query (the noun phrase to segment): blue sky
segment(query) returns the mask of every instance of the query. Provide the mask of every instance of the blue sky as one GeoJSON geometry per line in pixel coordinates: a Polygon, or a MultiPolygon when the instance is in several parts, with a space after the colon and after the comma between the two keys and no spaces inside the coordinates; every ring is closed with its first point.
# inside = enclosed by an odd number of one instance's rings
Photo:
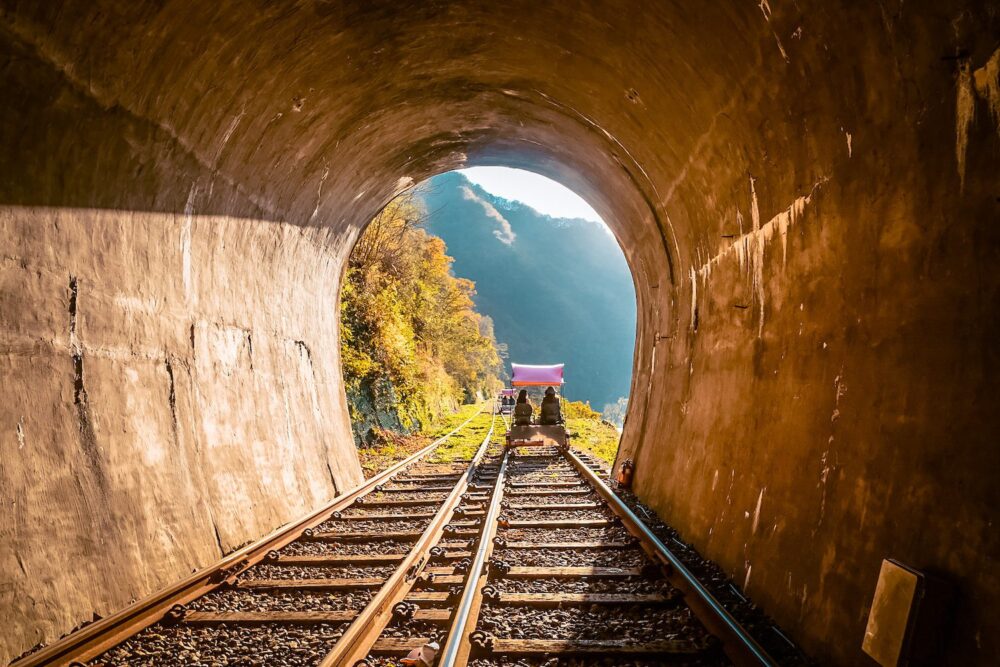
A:
{"type": "Polygon", "coordinates": [[[555,181],[532,172],[504,167],[473,167],[457,171],[489,193],[508,199],[523,202],[541,213],[560,218],[581,218],[604,223],[594,209],[576,193],[555,181]]]}

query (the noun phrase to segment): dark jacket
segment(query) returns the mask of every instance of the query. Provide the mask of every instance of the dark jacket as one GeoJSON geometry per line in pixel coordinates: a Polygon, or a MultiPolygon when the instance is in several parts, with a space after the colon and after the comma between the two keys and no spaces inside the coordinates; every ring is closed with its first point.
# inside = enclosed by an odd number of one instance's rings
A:
{"type": "Polygon", "coordinates": [[[515,404],[513,413],[515,425],[529,425],[531,422],[531,418],[533,409],[530,403],[524,402],[515,404]]]}
{"type": "Polygon", "coordinates": [[[562,419],[559,400],[554,396],[546,396],[542,401],[540,411],[540,424],[552,425],[561,423],[562,419]]]}

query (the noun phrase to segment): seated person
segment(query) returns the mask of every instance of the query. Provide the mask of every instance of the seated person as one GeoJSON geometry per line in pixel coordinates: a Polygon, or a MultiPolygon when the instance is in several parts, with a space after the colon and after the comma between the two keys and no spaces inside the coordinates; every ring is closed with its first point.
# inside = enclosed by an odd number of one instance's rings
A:
{"type": "Polygon", "coordinates": [[[520,390],[513,412],[514,424],[518,426],[530,425],[533,409],[527,398],[527,394],[526,390],[520,390]]]}
{"type": "Polygon", "coordinates": [[[554,388],[550,386],[545,390],[545,396],[542,401],[540,411],[540,418],[539,423],[546,425],[553,425],[562,423],[562,419],[559,400],[556,395],[554,388]]]}

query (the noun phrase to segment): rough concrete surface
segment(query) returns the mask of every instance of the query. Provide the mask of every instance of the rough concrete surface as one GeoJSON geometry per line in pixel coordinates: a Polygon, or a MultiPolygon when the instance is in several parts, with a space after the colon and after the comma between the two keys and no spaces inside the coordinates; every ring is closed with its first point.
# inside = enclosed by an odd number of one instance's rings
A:
{"type": "Polygon", "coordinates": [[[867,664],[859,648],[880,564],[885,556],[943,574],[959,586],[947,664],[991,664],[1000,650],[996,440],[1000,226],[1000,16],[994,2],[624,2],[255,2],[251,0],[39,3],[4,0],[0,4],[0,172],[0,363],[3,385],[0,407],[0,608],[16,621],[3,627],[1,660],[139,596],[313,506],[358,478],[338,369],[335,301],[341,267],[361,227],[393,194],[442,170],[475,163],[521,166],[555,177],[584,195],[611,224],[633,269],[639,312],[632,397],[621,455],[636,458],[636,491],[707,555],[721,563],[812,653],[828,664],[867,664]]]}

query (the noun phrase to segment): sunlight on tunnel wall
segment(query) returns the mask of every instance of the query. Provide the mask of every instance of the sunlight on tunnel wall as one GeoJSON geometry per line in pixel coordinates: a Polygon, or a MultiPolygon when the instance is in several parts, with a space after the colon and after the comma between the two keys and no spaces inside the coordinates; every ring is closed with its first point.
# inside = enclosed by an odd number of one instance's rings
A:
{"type": "Polygon", "coordinates": [[[0,604],[19,620],[3,630],[4,659],[204,563],[218,551],[211,512],[225,547],[254,535],[357,477],[337,363],[334,298],[344,259],[362,227],[396,192],[439,172],[474,165],[523,166],[558,179],[590,201],[619,239],[635,279],[639,309],[631,408],[624,432],[623,455],[635,457],[637,493],[814,653],[830,664],[858,664],[865,619],[882,557],[946,573],[964,593],[949,646],[954,664],[984,664],[999,651],[996,492],[997,271],[997,15],[988,3],[706,2],[683,8],[671,3],[387,3],[134,2],[105,5],[70,0],[63,3],[5,3],[0,11],[1,89],[10,103],[0,106],[3,337],[2,488],[0,604]],[[278,443],[297,443],[295,482],[277,467],[278,443]],[[230,453],[212,470],[186,465],[224,440],[230,453]],[[212,493],[242,486],[253,507],[237,507],[212,493]],[[43,507],[58,539],[29,521],[43,507]],[[87,559],[102,539],[106,562],[87,559]],[[282,493],[290,483],[306,495],[292,500],[282,493]],[[155,545],[156,559],[139,553],[139,544],[155,545]],[[99,457],[107,479],[88,473],[99,457]]]}
{"type": "Polygon", "coordinates": [[[2,471],[5,510],[1,519],[3,585],[0,602],[7,618],[4,645],[19,639],[25,648],[78,624],[83,609],[103,616],[311,510],[362,479],[344,422],[335,301],[340,268],[327,231],[315,228],[308,233],[281,223],[188,213],[172,215],[87,209],[0,207],[0,239],[17,241],[17,254],[3,259],[0,321],[4,394],[0,415],[5,432],[2,471]]]}

